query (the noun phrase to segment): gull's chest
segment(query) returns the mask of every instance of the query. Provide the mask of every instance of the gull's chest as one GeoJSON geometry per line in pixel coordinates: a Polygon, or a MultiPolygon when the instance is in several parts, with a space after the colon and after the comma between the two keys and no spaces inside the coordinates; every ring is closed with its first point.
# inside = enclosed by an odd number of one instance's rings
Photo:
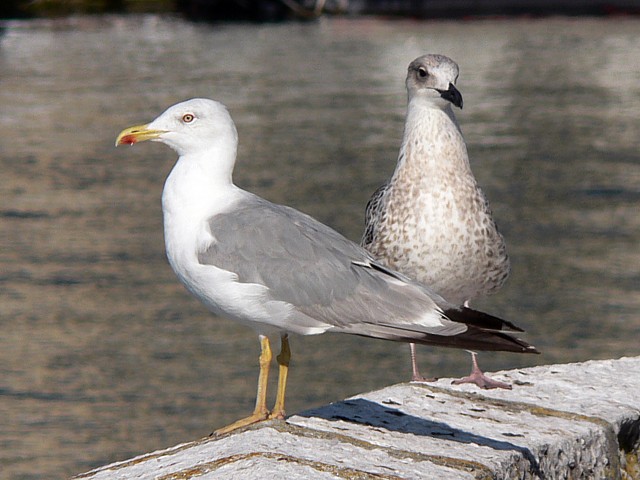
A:
{"type": "Polygon", "coordinates": [[[215,241],[209,226],[209,221],[215,215],[233,208],[238,196],[235,187],[225,188],[200,181],[197,170],[184,168],[180,169],[178,164],[165,182],[162,199],[165,245],[168,261],[181,282],[195,295],[210,306],[213,301],[217,303],[216,292],[222,291],[232,283],[233,272],[217,269],[215,264],[203,266],[197,257],[215,241]]]}
{"type": "Polygon", "coordinates": [[[164,231],[166,252],[171,265],[177,274],[196,265],[198,252],[205,248],[207,243],[211,241],[211,235],[208,228],[207,220],[211,214],[211,202],[203,195],[198,195],[196,190],[185,188],[181,188],[180,184],[170,177],[165,186],[162,199],[164,231]]]}
{"type": "Polygon", "coordinates": [[[375,257],[383,259],[390,266],[428,285],[449,300],[459,303],[495,289],[503,284],[510,269],[503,239],[497,231],[484,197],[472,176],[462,175],[454,171],[442,169],[435,172],[416,172],[415,177],[409,178],[398,175],[387,192],[384,214],[380,217],[375,239],[370,248],[375,257]]]}
{"type": "Polygon", "coordinates": [[[383,218],[380,233],[387,231],[391,240],[422,256],[431,254],[435,255],[452,250],[471,251],[481,232],[482,226],[490,220],[482,194],[478,190],[474,179],[448,171],[442,171],[432,175],[416,174],[413,179],[398,178],[391,184],[386,201],[386,213],[383,218]]]}

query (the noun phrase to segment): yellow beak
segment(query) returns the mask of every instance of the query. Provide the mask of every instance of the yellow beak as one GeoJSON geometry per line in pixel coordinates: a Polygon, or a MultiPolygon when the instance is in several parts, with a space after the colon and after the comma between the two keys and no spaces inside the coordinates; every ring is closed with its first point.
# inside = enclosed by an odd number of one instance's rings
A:
{"type": "Polygon", "coordinates": [[[139,142],[156,139],[162,134],[167,132],[166,131],[149,129],[147,124],[143,125],[137,125],[124,129],[117,137],[116,142],[116,146],[123,145],[123,144],[132,145],[139,142]]]}

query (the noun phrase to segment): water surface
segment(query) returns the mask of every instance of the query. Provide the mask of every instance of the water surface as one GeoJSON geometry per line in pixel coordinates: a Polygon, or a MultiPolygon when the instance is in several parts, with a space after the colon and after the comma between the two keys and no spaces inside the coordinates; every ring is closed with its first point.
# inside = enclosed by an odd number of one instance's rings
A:
{"type": "MultiPolygon", "coordinates": [[[[228,105],[241,134],[236,183],[271,200],[300,208],[357,241],[361,235],[364,206],[371,192],[392,173],[401,137],[405,103],[404,78],[407,64],[422,53],[443,52],[460,63],[465,109],[457,114],[468,143],[473,168],[507,240],[514,272],[502,292],[475,305],[523,326],[544,355],[482,354],[486,369],[637,355],[640,301],[640,152],[640,85],[637,80],[640,20],[555,19],[506,21],[434,22],[328,19],[309,24],[196,26],[170,17],[115,17],[11,23],[0,41],[0,442],[1,477],[16,479],[59,478],[136,454],[198,438],[252,410],[259,348],[254,332],[211,315],[178,284],[164,257],[160,203],[162,184],[176,156],[158,143],[115,150],[114,136],[126,126],[151,120],[168,105],[193,96],[213,97],[228,105]]],[[[288,410],[292,412],[409,379],[407,346],[353,336],[294,337],[288,410]]],[[[468,369],[468,355],[461,351],[420,348],[420,363],[426,373],[439,376],[463,375],[468,369]]]]}

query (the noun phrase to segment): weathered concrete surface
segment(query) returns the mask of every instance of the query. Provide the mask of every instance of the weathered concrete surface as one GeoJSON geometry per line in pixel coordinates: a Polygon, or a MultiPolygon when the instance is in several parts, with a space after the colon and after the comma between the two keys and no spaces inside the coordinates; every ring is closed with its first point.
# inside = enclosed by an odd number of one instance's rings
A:
{"type": "Polygon", "coordinates": [[[221,438],[201,440],[103,467],[76,477],[94,479],[257,479],[270,478],[305,479],[366,479],[370,478],[451,479],[640,479],[638,459],[640,448],[640,357],[575,364],[555,365],[499,372],[491,376],[513,384],[513,390],[481,391],[470,385],[455,386],[445,379],[429,384],[399,384],[295,415],[282,422],[267,422],[221,438]]]}

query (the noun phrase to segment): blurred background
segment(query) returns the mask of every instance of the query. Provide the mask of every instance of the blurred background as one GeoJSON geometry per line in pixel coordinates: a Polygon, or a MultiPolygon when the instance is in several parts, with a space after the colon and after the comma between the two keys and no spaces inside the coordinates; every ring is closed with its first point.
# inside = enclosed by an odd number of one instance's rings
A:
{"type": "MultiPolygon", "coordinates": [[[[212,97],[228,105],[241,137],[235,183],[270,200],[298,207],[358,242],[362,232],[365,205],[371,193],[393,173],[401,138],[406,104],[404,81],[408,62],[425,53],[443,53],[459,63],[464,110],[456,112],[467,141],[473,169],[507,241],[514,271],[502,291],[473,305],[526,328],[526,337],[543,355],[481,354],[480,363],[487,370],[638,355],[640,326],[640,82],[640,18],[632,15],[576,16],[470,14],[447,18],[418,9],[409,17],[356,14],[365,1],[302,5],[312,21],[291,21],[291,11],[276,21],[194,22],[172,2],[5,1],[0,30],[0,438],[0,477],[15,479],[64,478],[106,463],[201,437],[251,411],[254,402],[259,346],[254,332],[208,313],[177,281],[164,256],[160,199],[163,182],[176,156],[159,143],[114,149],[115,136],[124,127],[152,120],[169,105],[194,96],[212,97]]],[[[411,378],[407,345],[329,333],[318,337],[293,337],[288,410],[292,413],[411,378]]],[[[418,348],[422,372],[437,377],[467,375],[470,355],[460,350],[418,348]]]]}
{"type": "Polygon", "coordinates": [[[0,18],[58,17],[72,14],[127,13],[162,13],[177,12],[197,21],[235,20],[264,22],[294,19],[311,19],[325,14],[370,15],[419,18],[467,18],[477,16],[548,15],[552,14],[583,15],[640,14],[640,1],[636,0],[440,0],[4,0],[0,6],[0,18]]]}

